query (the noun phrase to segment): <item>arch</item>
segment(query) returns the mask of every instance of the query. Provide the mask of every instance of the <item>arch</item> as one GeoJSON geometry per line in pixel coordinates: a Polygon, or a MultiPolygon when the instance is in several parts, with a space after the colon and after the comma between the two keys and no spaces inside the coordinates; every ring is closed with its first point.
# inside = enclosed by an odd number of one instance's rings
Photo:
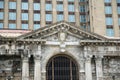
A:
{"type": "Polygon", "coordinates": [[[79,72],[78,67],[79,69],[77,62],[71,57],[67,55],[63,54],[59,54],[57,55],[56,55],[50,58],[46,66],[46,80],[79,80],[79,72]]]}
{"type": "Polygon", "coordinates": [[[44,68],[46,68],[48,61],[53,57],[57,55],[64,55],[68,56],[74,60],[75,60],[78,65],[78,70],[80,70],[80,65],[79,61],[78,56],[72,54],[67,51],[63,53],[52,53],[46,56],[45,55],[44,62],[43,66],[44,65],[43,67],[43,72],[47,72],[46,71],[44,68]]]}

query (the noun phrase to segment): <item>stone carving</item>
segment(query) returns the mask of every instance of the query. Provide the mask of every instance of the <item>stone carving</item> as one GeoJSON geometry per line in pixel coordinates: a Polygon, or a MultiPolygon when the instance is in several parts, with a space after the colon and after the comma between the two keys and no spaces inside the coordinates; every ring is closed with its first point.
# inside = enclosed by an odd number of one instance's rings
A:
{"type": "Polygon", "coordinates": [[[58,34],[56,34],[43,38],[44,39],[48,41],[58,41],[58,34]]]}
{"type": "Polygon", "coordinates": [[[66,41],[70,42],[71,41],[80,41],[80,39],[76,37],[72,36],[68,34],[66,37],[66,41]]]}
{"type": "Polygon", "coordinates": [[[0,60],[0,72],[7,71],[11,71],[12,69],[13,61],[11,60],[0,60]]]}
{"type": "Polygon", "coordinates": [[[110,69],[109,70],[110,73],[120,73],[120,60],[116,59],[110,59],[109,64],[110,69]]]}
{"type": "Polygon", "coordinates": [[[67,35],[63,32],[60,32],[60,40],[63,41],[65,40],[66,36],[67,35]]]}

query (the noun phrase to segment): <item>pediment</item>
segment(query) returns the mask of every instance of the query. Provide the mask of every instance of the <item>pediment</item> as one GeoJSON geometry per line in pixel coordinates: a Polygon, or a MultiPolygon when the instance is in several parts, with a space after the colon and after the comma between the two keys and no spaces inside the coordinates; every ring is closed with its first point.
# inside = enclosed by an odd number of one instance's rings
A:
{"type": "Polygon", "coordinates": [[[69,42],[70,38],[76,40],[105,40],[106,38],[97,34],[90,32],[85,31],[74,25],[70,23],[63,21],[62,22],[58,22],[54,24],[44,27],[41,28],[32,32],[28,33],[18,37],[17,39],[19,40],[20,38],[20,40],[23,39],[42,39],[51,40],[55,39],[53,40],[57,39],[55,40],[59,39],[60,32],[61,33],[65,33],[66,37],[66,41],[67,39],[69,42]]]}

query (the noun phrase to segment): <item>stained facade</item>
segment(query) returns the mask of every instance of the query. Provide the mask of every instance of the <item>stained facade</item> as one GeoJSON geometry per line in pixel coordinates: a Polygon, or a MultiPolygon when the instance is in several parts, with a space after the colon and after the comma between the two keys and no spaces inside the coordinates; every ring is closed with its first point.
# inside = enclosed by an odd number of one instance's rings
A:
{"type": "Polygon", "coordinates": [[[44,27],[34,31],[26,33],[20,36],[16,37],[4,37],[2,34],[0,37],[0,80],[120,80],[120,40],[118,39],[111,39],[101,36],[97,34],[85,31],[67,22],[62,21],[54,24],[47,27],[44,27]]]}

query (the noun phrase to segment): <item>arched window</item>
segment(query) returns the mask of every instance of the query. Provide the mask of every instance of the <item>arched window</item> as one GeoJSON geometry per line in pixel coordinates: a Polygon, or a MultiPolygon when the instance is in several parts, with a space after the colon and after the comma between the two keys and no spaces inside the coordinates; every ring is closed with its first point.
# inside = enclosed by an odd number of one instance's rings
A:
{"type": "Polygon", "coordinates": [[[63,55],[60,55],[56,56],[50,59],[48,63],[46,69],[47,67],[47,78],[45,79],[50,80],[79,80],[79,76],[78,73],[79,75],[78,71],[78,67],[75,61],[69,57],[63,55]]]}

